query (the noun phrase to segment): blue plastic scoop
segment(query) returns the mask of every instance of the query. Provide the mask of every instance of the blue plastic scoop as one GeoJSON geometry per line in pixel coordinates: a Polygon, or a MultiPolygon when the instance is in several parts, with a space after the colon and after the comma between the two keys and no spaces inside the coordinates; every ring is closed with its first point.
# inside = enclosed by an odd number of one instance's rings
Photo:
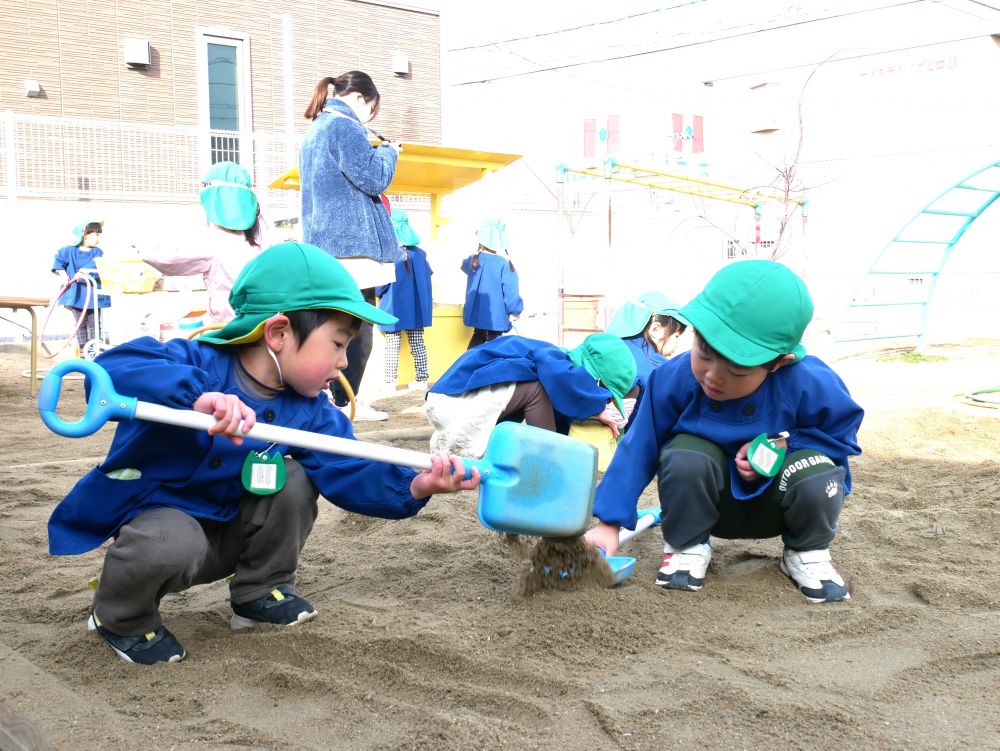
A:
{"type": "MultiPolygon", "coordinates": [[[[582,535],[592,514],[597,472],[597,450],[585,443],[554,432],[506,421],[492,430],[483,459],[462,458],[468,479],[474,466],[481,474],[478,514],[483,525],[498,532],[545,537],[570,537],[582,535]]],[[[70,359],[52,367],[41,385],[37,399],[41,420],[55,433],[73,438],[91,435],[112,419],[138,419],[207,431],[216,422],[212,416],[189,410],[175,409],[117,394],[106,370],[94,361],[70,359]],[[85,414],[76,422],[64,422],[56,414],[63,376],[76,371],[88,377],[91,389],[85,414]]],[[[259,423],[242,435],[264,442],[292,446],[421,469],[431,468],[431,454],[289,428],[259,423]]]]}
{"type": "MultiPolygon", "coordinates": [[[[632,539],[647,530],[659,524],[661,520],[661,508],[650,508],[638,511],[638,519],[635,530],[621,529],[619,533],[619,546],[632,539]]],[[[629,556],[619,556],[604,556],[612,572],[612,587],[627,580],[633,572],[636,562],[636,558],[629,556]]]]}

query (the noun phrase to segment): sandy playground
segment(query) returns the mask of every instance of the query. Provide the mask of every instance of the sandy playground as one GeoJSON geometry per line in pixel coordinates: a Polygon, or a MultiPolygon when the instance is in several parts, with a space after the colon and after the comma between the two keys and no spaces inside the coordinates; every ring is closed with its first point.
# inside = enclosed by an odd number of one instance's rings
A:
{"type": "MultiPolygon", "coordinates": [[[[85,439],[60,438],[43,427],[28,391],[26,353],[0,353],[0,390],[6,447],[0,499],[0,749],[598,749],[1000,749],[1000,586],[1000,410],[962,405],[955,393],[1000,385],[1000,341],[933,348],[943,360],[911,363],[864,354],[833,362],[868,413],[860,435],[865,454],[854,462],[856,490],[848,499],[833,556],[854,594],[849,604],[809,605],[778,571],[779,541],[718,541],[705,589],[699,593],[663,592],[653,585],[661,547],[657,531],[641,536],[625,548],[640,559],[632,579],[615,589],[587,587],[521,596],[517,584],[534,541],[489,533],[476,519],[474,493],[437,498],[416,518],[396,523],[351,515],[325,503],[300,565],[299,589],[321,612],[316,620],[296,629],[232,633],[225,583],[209,584],[163,600],[165,621],[189,651],[184,663],[153,668],[123,664],[85,624],[90,598],[86,580],[100,572],[103,551],[58,560],[47,555],[45,523],[51,509],[84,470],[103,458],[112,428],[85,439]]],[[[393,414],[390,422],[359,424],[359,436],[414,449],[425,449],[426,421],[422,414],[400,414],[418,395],[380,403],[393,414]]],[[[78,382],[66,382],[64,400],[81,390],[78,382]]],[[[652,486],[642,504],[656,504],[652,486]]]]}

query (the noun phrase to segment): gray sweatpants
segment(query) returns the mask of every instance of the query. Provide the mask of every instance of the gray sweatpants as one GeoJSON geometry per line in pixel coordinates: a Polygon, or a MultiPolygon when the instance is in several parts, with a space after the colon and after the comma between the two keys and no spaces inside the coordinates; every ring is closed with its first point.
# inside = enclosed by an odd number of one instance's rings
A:
{"type": "Polygon", "coordinates": [[[231,574],[230,601],[238,605],[262,597],[278,586],[294,585],[299,556],[318,514],[318,493],[299,463],[286,457],[287,480],[282,490],[272,495],[243,494],[238,517],[226,523],[198,520],[174,508],[157,508],[139,514],[122,527],[115,542],[108,549],[94,601],[95,610],[106,629],[121,635],[141,635],[162,625],[158,602],[168,593],[182,591],[194,585],[216,581],[231,574]]]}
{"type": "Polygon", "coordinates": [[[682,433],[661,449],[658,476],[658,486],[663,520],[661,525],[664,538],[674,549],[682,549],[707,540],[710,535],[728,539],[755,539],[781,536],[785,546],[794,550],[818,550],[827,548],[835,536],[838,520],[844,504],[844,470],[819,452],[803,450],[788,454],[769,488],[751,500],[736,500],[730,490],[729,460],[717,445],[700,438],[682,433]]]}

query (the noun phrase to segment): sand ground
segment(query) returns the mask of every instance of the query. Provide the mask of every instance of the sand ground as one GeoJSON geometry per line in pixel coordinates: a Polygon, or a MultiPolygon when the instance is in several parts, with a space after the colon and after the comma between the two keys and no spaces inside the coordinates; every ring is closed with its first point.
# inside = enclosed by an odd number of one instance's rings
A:
{"type": "MultiPolygon", "coordinates": [[[[84,626],[91,595],[85,583],[101,569],[103,551],[60,559],[47,555],[45,519],[80,474],[104,456],[112,430],[81,439],[60,438],[43,427],[20,371],[27,367],[26,354],[0,354],[0,388],[6,448],[0,499],[0,748],[108,749],[666,749],[1000,749],[1000,591],[995,580],[1000,567],[1000,410],[962,405],[955,393],[1000,385],[1000,342],[970,342],[932,350],[946,360],[916,363],[880,360],[873,352],[833,362],[868,413],[860,437],[865,453],[854,462],[856,492],[849,498],[832,552],[854,595],[849,604],[809,605],[778,571],[779,541],[717,541],[706,587],[699,593],[664,592],[653,586],[661,542],[657,531],[638,537],[625,550],[639,558],[634,576],[622,586],[519,595],[518,582],[532,540],[514,543],[477,523],[474,492],[436,498],[417,518],[396,523],[350,515],[324,502],[300,564],[299,589],[321,612],[315,621],[293,629],[232,633],[225,583],[202,586],[163,600],[164,619],[190,653],[181,664],[151,668],[122,663],[84,626]]],[[[420,400],[410,396],[380,404],[393,414],[386,424],[359,423],[361,437],[423,450],[424,416],[400,412],[420,400]]],[[[65,383],[64,400],[79,392],[80,382],[65,383]]],[[[641,503],[656,504],[652,487],[641,503]]]]}

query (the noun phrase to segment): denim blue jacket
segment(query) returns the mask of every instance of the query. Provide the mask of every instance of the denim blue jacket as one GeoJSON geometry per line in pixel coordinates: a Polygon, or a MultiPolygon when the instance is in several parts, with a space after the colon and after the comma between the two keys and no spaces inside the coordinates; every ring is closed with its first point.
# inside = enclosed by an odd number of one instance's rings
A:
{"type": "Polygon", "coordinates": [[[303,240],[321,247],[337,258],[365,257],[383,263],[395,263],[404,257],[396,238],[389,216],[379,197],[392,181],[397,159],[397,152],[386,144],[372,148],[366,131],[350,108],[340,100],[330,99],[306,134],[300,153],[300,177],[302,208],[303,240]]]}

